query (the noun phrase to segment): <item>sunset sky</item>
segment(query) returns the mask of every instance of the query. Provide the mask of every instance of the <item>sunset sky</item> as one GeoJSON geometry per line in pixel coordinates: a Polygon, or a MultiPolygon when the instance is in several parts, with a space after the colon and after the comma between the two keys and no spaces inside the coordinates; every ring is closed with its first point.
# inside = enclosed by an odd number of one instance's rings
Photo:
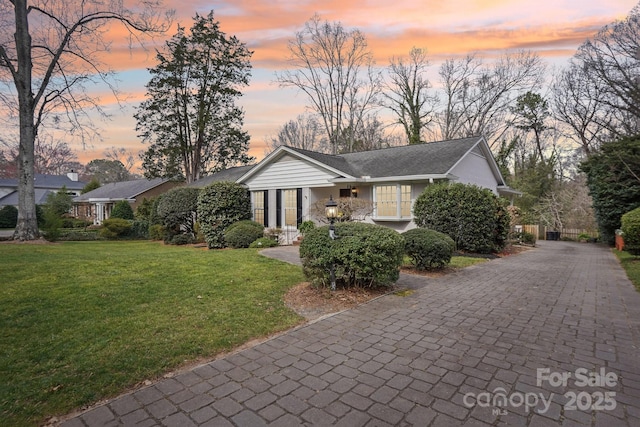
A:
{"type": "MultiPolygon", "coordinates": [[[[616,19],[624,18],[636,4],[636,0],[397,0],[338,0],[320,1],[298,0],[231,0],[225,1],[169,0],[169,6],[177,10],[177,20],[188,29],[195,13],[205,14],[213,9],[224,33],[236,36],[253,51],[251,82],[239,103],[245,108],[245,128],[251,136],[250,154],[260,160],[264,155],[266,137],[276,135],[278,128],[305,111],[306,99],[294,90],[278,88],[273,71],[286,69],[287,41],[317,12],[323,20],[341,22],[345,28],[357,28],[365,34],[378,66],[388,66],[390,56],[406,56],[412,47],[426,47],[434,76],[441,60],[475,52],[492,57],[507,50],[530,49],[537,52],[552,65],[563,65],[575,52],[578,46],[604,25],[616,19]]],[[[146,68],[155,66],[155,52],[129,51],[124,40],[114,35],[114,46],[107,60],[119,74],[120,88],[128,97],[123,109],[105,96],[101,97],[114,120],[104,124],[103,139],[84,149],[74,144],[82,163],[103,157],[102,152],[110,146],[125,147],[136,152],[146,148],[136,136],[134,115],[135,107],[144,97],[145,85],[149,79],[146,68]]],[[[175,34],[175,26],[168,34],[175,34]]]]}

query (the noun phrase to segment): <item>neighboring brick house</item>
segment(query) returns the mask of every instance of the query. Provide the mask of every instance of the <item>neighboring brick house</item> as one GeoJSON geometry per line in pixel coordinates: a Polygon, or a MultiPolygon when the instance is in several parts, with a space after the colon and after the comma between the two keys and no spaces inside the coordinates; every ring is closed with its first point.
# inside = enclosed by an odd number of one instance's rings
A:
{"type": "Polygon", "coordinates": [[[73,215],[78,218],[92,221],[96,225],[101,224],[104,220],[109,218],[114,205],[121,200],[125,200],[129,202],[134,211],[141,202],[145,199],[151,199],[166,192],[172,188],[183,184],[183,183],[161,178],[157,178],[152,180],[144,179],[112,183],[109,183],[87,193],[80,195],[74,199],[73,215]]]}

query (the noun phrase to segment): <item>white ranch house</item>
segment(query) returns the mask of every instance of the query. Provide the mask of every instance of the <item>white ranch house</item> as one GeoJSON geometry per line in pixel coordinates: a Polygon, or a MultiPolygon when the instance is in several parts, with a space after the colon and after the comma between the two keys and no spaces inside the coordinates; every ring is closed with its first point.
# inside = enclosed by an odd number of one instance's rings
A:
{"type": "Polygon", "coordinates": [[[415,227],[412,216],[412,205],[428,184],[441,181],[460,182],[490,189],[497,195],[512,198],[519,193],[506,185],[484,136],[469,138],[335,155],[330,155],[284,146],[279,147],[256,165],[229,169],[198,181],[192,186],[203,187],[214,181],[231,180],[245,185],[250,190],[254,219],[269,228],[281,228],[288,244],[297,236],[297,226],[303,221],[312,219],[311,208],[316,201],[340,197],[356,197],[372,202],[373,212],[363,221],[384,225],[399,231],[405,231],[415,227]]]}

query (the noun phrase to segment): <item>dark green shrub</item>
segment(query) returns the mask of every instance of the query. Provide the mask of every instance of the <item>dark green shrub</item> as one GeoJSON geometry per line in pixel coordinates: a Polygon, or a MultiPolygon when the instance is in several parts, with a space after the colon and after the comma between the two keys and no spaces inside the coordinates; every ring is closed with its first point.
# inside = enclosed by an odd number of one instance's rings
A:
{"type": "Polygon", "coordinates": [[[80,193],[84,194],[88,192],[96,189],[100,187],[101,185],[99,181],[94,177],[95,178],[92,178],[90,182],[85,185],[80,193]]]}
{"type": "Polygon", "coordinates": [[[244,223],[236,226],[231,226],[226,229],[224,233],[224,240],[226,245],[232,248],[247,248],[255,241],[264,236],[264,230],[262,226],[258,228],[253,225],[244,223]]]}
{"type": "Polygon", "coordinates": [[[48,194],[46,202],[44,208],[54,213],[61,218],[64,215],[69,213],[73,205],[73,197],[68,194],[66,187],[63,186],[62,189],[57,192],[48,194]]]}
{"type": "Polygon", "coordinates": [[[196,220],[197,203],[198,199],[199,189],[190,187],[179,187],[172,189],[165,193],[157,205],[157,214],[170,236],[181,234],[188,234],[193,236],[194,232],[194,224],[196,220]]]}
{"type": "Polygon", "coordinates": [[[421,228],[417,228],[401,233],[405,241],[405,253],[410,257],[415,268],[419,270],[443,268],[450,263],[455,247],[455,242],[448,235],[433,230],[421,228]]]}
{"type": "Polygon", "coordinates": [[[130,204],[125,200],[121,200],[116,202],[112,209],[111,213],[110,218],[118,218],[128,220],[134,220],[134,213],[132,208],[130,204]]]}
{"type": "Polygon", "coordinates": [[[236,227],[246,225],[250,226],[264,233],[264,227],[262,224],[252,220],[243,220],[235,222],[234,223],[230,225],[225,229],[225,233],[231,230],[236,227]]]}
{"type": "Polygon", "coordinates": [[[314,222],[309,220],[308,220],[307,221],[303,221],[298,227],[299,232],[303,235],[304,235],[309,231],[317,227],[314,222]]]}
{"type": "Polygon", "coordinates": [[[402,263],[404,251],[404,239],[400,234],[389,228],[372,224],[347,222],[335,224],[337,240],[330,240],[328,232],[328,226],[319,227],[308,231],[300,246],[300,255],[303,260],[303,270],[306,277],[314,284],[320,286],[328,286],[330,282],[329,272],[331,265],[335,265],[336,283],[341,286],[377,287],[392,285],[399,277],[399,269],[402,263]]]}
{"type": "Polygon", "coordinates": [[[149,225],[148,221],[144,220],[140,220],[136,219],[137,220],[133,220],[131,230],[129,234],[130,237],[136,239],[149,239],[149,225]]]}
{"type": "Polygon", "coordinates": [[[45,222],[44,213],[44,209],[43,205],[36,205],[36,215],[37,223],[40,228],[44,227],[45,222]]]}
{"type": "Polygon", "coordinates": [[[109,239],[113,239],[125,236],[129,234],[133,226],[132,221],[119,218],[110,218],[102,221],[102,227],[100,231],[100,236],[109,239]]]}
{"type": "Polygon", "coordinates": [[[15,228],[16,224],[17,224],[18,210],[15,206],[9,205],[5,205],[0,211],[0,228],[15,228]]]}
{"type": "Polygon", "coordinates": [[[269,237],[261,237],[253,242],[248,246],[251,248],[263,248],[274,247],[278,246],[278,242],[274,239],[269,237]]]}
{"type": "Polygon", "coordinates": [[[168,243],[172,244],[173,245],[183,245],[190,244],[194,242],[194,237],[193,239],[192,235],[186,234],[177,234],[179,235],[174,235],[168,243]]]}
{"type": "Polygon", "coordinates": [[[506,208],[506,201],[500,199],[489,190],[472,185],[456,183],[452,184],[446,183],[428,186],[416,200],[414,207],[414,221],[419,227],[432,229],[448,235],[455,241],[458,250],[481,253],[487,253],[501,251],[506,243],[509,229],[510,218],[506,208]]]}
{"type": "Polygon", "coordinates": [[[85,228],[93,224],[93,222],[88,220],[77,219],[73,219],[72,226],[72,228],[80,229],[85,228]]]}
{"type": "Polygon", "coordinates": [[[74,228],[74,219],[72,218],[66,217],[62,217],[62,226],[60,227],[70,229],[74,228]]]}
{"type": "Polygon", "coordinates": [[[149,221],[151,216],[152,211],[154,206],[153,199],[143,198],[142,202],[137,206],[134,215],[136,219],[144,220],[149,221]]]}
{"type": "Polygon", "coordinates": [[[209,248],[220,248],[224,247],[224,230],[230,225],[238,221],[251,218],[251,204],[249,192],[245,187],[237,183],[221,181],[222,182],[216,182],[202,189],[198,198],[197,212],[202,232],[209,248]]]}
{"type": "Polygon", "coordinates": [[[528,233],[530,232],[522,231],[524,232],[517,233],[514,235],[514,239],[519,243],[529,245],[535,245],[536,241],[536,236],[532,233],[528,233]]]}
{"type": "Polygon", "coordinates": [[[63,241],[92,241],[99,240],[99,235],[98,231],[94,230],[87,230],[73,229],[71,230],[61,231],[60,235],[58,240],[63,241]]]}
{"type": "Polygon", "coordinates": [[[158,214],[158,209],[157,211],[158,206],[161,201],[163,196],[161,195],[153,199],[151,208],[149,214],[148,220],[149,220],[150,225],[163,224],[163,220],[162,219],[158,214]]]}
{"type": "Polygon", "coordinates": [[[44,216],[44,225],[42,226],[43,234],[46,240],[51,241],[57,241],[61,234],[61,229],[63,224],[63,220],[59,214],[52,208],[49,206],[44,209],[43,218],[44,216]]]}
{"type": "Polygon", "coordinates": [[[159,224],[149,225],[149,238],[152,240],[159,240],[157,241],[163,240],[166,232],[164,226],[163,226],[159,224]]]}
{"type": "Polygon", "coordinates": [[[624,250],[635,256],[640,256],[640,208],[636,208],[622,216],[621,220],[624,243],[624,250]]]}

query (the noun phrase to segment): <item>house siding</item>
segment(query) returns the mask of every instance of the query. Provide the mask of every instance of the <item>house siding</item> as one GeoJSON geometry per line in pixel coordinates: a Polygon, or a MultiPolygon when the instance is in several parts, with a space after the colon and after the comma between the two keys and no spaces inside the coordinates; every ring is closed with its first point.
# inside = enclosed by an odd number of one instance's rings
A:
{"type": "Polygon", "coordinates": [[[251,191],[274,189],[327,186],[330,180],[337,176],[304,160],[296,159],[290,156],[285,156],[247,180],[245,183],[251,191]]]}
{"type": "Polygon", "coordinates": [[[458,182],[465,184],[472,184],[489,189],[497,195],[497,184],[496,179],[485,157],[474,150],[465,156],[451,171],[452,174],[458,177],[457,183],[458,182]]]}

